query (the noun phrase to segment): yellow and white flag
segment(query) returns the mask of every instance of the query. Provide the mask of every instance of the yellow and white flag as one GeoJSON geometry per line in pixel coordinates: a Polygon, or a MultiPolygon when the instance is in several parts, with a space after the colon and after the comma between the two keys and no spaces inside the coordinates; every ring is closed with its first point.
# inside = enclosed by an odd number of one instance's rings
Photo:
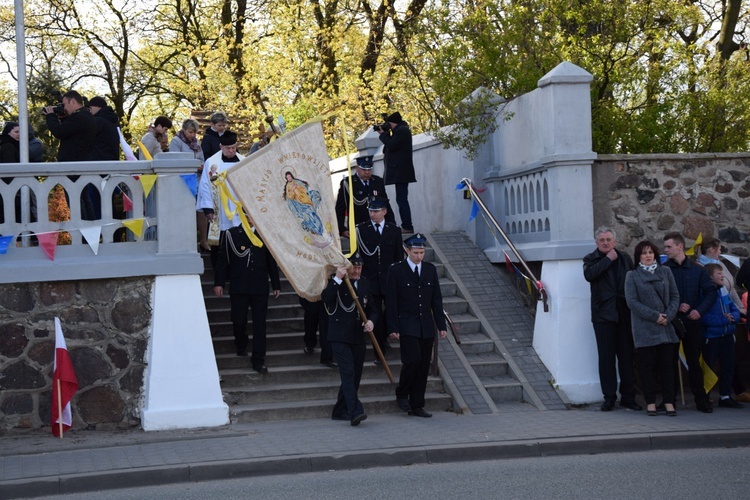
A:
{"type": "Polygon", "coordinates": [[[225,177],[285,275],[299,295],[309,300],[317,300],[326,285],[329,274],[341,263],[347,262],[341,250],[329,169],[329,158],[327,154],[321,122],[306,124],[284,135],[227,170],[225,177]]]}

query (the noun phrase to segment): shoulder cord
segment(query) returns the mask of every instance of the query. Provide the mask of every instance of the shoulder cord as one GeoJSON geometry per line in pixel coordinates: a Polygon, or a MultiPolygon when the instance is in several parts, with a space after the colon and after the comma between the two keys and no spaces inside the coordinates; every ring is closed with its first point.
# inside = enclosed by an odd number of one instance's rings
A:
{"type": "MultiPolygon", "coordinates": [[[[228,253],[230,248],[235,255],[240,258],[245,258],[250,254],[252,249],[252,244],[245,250],[241,252],[237,250],[232,238],[231,234],[228,230],[226,233],[227,248],[228,253]]],[[[247,258],[246,267],[249,267],[250,262],[247,258]]]]}
{"type": "MultiPolygon", "coordinates": [[[[357,199],[356,196],[353,196],[354,204],[360,206],[361,206],[367,203],[369,197],[367,196],[361,200],[357,199]]],[[[343,182],[347,196],[350,196],[348,184],[348,182],[344,182],[347,180],[345,178],[343,182]]]]}
{"type": "Polygon", "coordinates": [[[337,290],[337,300],[336,305],[333,310],[334,311],[330,311],[325,303],[324,306],[326,313],[330,316],[334,315],[339,306],[341,307],[343,311],[348,313],[353,311],[357,307],[353,300],[352,305],[348,307],[344,305],[337,290]]]}
{"type": "Polygon", "coordinates": [[[380,253],[380,248],[378,244],[374,249],[370,249],[365,245],[364,241],[361,236],[359,228],[357,228],[357,243],[360,251],[364,254],[369,257],[380,253]]]}

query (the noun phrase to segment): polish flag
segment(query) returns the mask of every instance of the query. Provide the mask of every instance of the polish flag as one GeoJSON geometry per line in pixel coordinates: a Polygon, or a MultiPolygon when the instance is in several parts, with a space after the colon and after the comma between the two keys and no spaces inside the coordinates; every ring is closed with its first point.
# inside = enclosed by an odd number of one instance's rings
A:
{"type": "Polygon", "coordinates": [[[53,380],[51,414],[51,420],[52,432],[54,436],[62,438],[64,431],[72,427],[72,415],[70,402],[78,388],[78,383],[66,345],[59,319],[55,316],[55,352],[53,372],[53,380]]]}

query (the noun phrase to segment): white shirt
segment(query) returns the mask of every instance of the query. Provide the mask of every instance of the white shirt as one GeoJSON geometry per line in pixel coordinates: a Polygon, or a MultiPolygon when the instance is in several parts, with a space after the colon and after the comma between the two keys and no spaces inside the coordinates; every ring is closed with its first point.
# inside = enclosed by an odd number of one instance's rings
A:
{"type": "MultiPolygon", "coordinates": [[[[206,160],[203,170],[198,189],[196,204],[196,209],[201,211],[205,208],[214,209],[214,205],[211,190],[210,174],[212,166],[216,166],[216,174],[221,173],[236,164],[236,162],[226,162],[222,161],[222,152],[219,151],[206,160]]],[[[226,230],[241,224],[240,217],[236,214],[232,220],[228,219],[222,207],[218,206],[218,214],[214,214],[219,218],[221,230],[226,230]]],[[[231,211],[234,211],[236,207],[232,201],[228,199],[228,206],[231,211]]],[[[237,157],[240,161],[245,157],[237,153],[237,157]]],[[[232,196],[236,198],[235,194],[229,186],[232,196]]]]}

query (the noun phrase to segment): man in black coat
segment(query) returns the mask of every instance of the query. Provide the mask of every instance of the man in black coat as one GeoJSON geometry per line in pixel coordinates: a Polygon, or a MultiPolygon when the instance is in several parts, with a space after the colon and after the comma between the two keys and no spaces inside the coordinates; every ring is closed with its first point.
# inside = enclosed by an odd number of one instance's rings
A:
{"type": "Polygon", "coordinates": [[[685,253],[685,241],[680,233],[669,233],[664,236],[664,250],[668,258],[666,265],[672,271],[680,298],[680,303],[677,316],[684,324],[686,332],[682,341],[683,349],[688,369],[688,375],[690,387],[693,394],[697,410],[706,413],[712,413],[713,408],[704,388],[703,372],[700,363],[700,356],[704,340],[703,336],[704,326],[700,321],[701,317],[710,311],[716,301],[717,295],[717,289],[708,274],[702,266],[692,263],[685,253]]]}
{"type": "Polygon", "coordinates": [[[119,125],[117,116],[113,109],[108,105],[103,97],[97,96],[89,100],[89,108],[95,119],[97,129],[96,136],[91,159],[94,161],[116,161],[120,159],[120,142],[118,130],[119,125]]]}
{"type": "MultiPolygon", "coordinates": [[[[355,172],[352,176],[352,188],[354,195],[354,217],[355,225],[369,220],[368,209],[368,201],[373,196],[384,198],[387,209],[387,220],[395,225],[395,218],[390,209],[390,205],[387,198],[384,182],[382,178],[372,173],[373,165],[373,156],[364,156],[356,158],[357,164],[355,172]]],[[[349,181],[348,177],[341,181],[336,201],[335,209],[339,228],[339,235],[349,238],[349,227],[348,222],[351,218],[348,213],[349,207],[349,181]]]]}
{"type": "Polygon", "coordinates": [[[630,318],[630,311],[625,300],[624,286],[627,272],[633,269],[633,263],[630,256],[616,249],[616,233],[608,227],[600,227],[595,232],[595,241],[597,249],[583,258],[584,278],[590,283],[591,299],[591,316],[597,343],[599,377],[604,400],[601,406],[601,411],[610,411],[614,409],[617,398],[617,376],[619,371],[620,381],[620,406],[638,411],[642,409],[635,401],[633,357],[634,349],[630,318]]]}
{"type": "Polygon", "coordinates": [[[57,158],[58,162],[90,161],[92,152],[96,137],[96,122],[89,110],[83,106],[83,99],[79,93],[71,90],[62,95],[62,102],[66,115],[61,119],[54,111],[53,106],[48,106],[43,109],[48,127],[52,135],[60,140],[57,158]]]}
{"type": "Polygon", "coordinates": [[[251,363],[254,370],[262,374],[268,371],[264,363],[266,351],[266,320],[269,296],[268,281],[270,277],[274,298],[278,298],[280,291],[280,280],[278,266],[266,246],[255,246],[241,225],[227,230],[222,241],[215,270],[214,292],[217,297],[223,297],[223,288],[228,277],[230,282],[229,290],[231,307],[231,318],[237,354],[239,356],[247,356],[248,337],[247,332],[248,306],[252,308],[252,326],[253,334],[251,363]]]}
{"type": "Polygon", "coordinates": [[[362,374],[366,348],[365,333],[372,331],[377,314],[370,299],[368,280],[360,277],[362,266],[362,258],[356,253],[349,259],[352,265],[348,272],[345,265],[341,264],[322,293],[322,300],[329,316],[328,337],[335,359],[338,365],[341,382],[337,400],[332,413],[332,420],[348,420],[352,426],[356,426],[368,417],[357,394],[362,374]],[[367,322],[363,322],[348,287],[343,281],[347,273],[367,318],[367,322]]]}
{"type": "Polygon", "coordinates": [[[401,227],[404,233],[409,234],[414,232],[410,207],[408,200],[408,184],[416,182],[415,172],[412,154],[413,153],[412,134],[408,124],[402,118],[398,111],[387,117],[388,128],[381,128],[379,138],[384,145],[383,149],[385,169],[384,180],[386,185],[395,185],[397,203],[401,220],[401,227]]]}
{"type": "MultiPolygon", "coordinates": [[[[362,274],[372,285],[372,299],[375,308],[378,312],[378,320],[375,324],[374,333],[382,352],[390,347],[387,341],[387,333],[383,311],[386,291],[388,270],[393,263],[403,260],[404,256],[404,250],[399,227],[386,219],[389,213],[386,198],[372,196],[369,201],[369,220],[357,225],[357,239],[360,253],[363,260],[363,267],[362,274]]],[[[376,363],[381,362],[376,357],[376,363]]]]}
{"type": "Polygon", "coordinates": [[[436,324],[442,339],[446,336],[446,321],[444,316],[441,292],[436,267],[430,263],[423,262],[425,251],[425,236],[416,233],[404,242],[407,248],[408,258],[392,265],[388,273],[386,298],[388,331],[391,337],[400,339],[402,367],[396,392],[397,403],[402,410],[413,416],[428,418],[433,416],[424,410],[426,387],[434,341],[436,324]]]}

